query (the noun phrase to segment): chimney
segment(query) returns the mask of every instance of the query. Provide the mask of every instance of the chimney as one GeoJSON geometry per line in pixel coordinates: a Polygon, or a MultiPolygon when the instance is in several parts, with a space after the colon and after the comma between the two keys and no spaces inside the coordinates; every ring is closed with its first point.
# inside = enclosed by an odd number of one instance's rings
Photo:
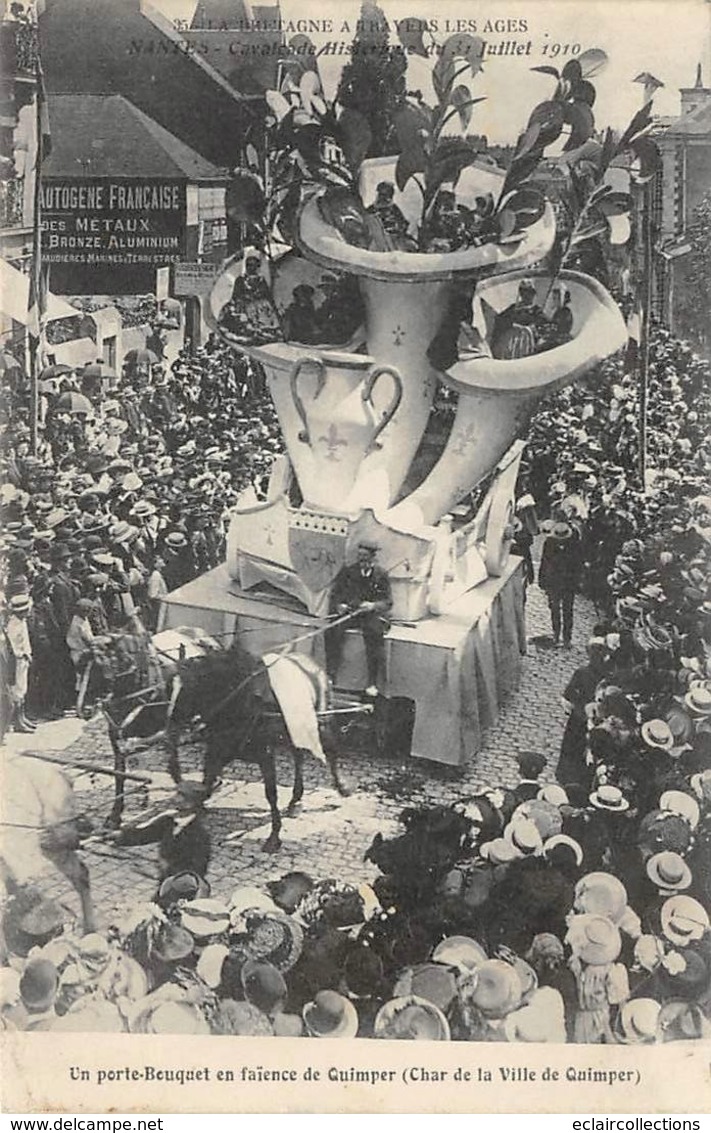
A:
{"type": "Polygon", "coordinates": [[[695,85],[690,88],[680,88],[681,102],[681,115],[683,116],[695,110],[700,106],[711,100],[711,88],[704,86],[702,75],[702,66],[700,61],[697,66],[695,85]]]}

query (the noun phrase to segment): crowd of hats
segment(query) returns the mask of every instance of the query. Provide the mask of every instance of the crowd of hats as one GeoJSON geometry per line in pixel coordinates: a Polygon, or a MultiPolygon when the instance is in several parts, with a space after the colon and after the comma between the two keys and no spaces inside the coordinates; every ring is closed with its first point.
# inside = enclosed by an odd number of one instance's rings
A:
{"type": "Polygon", "coordinates": [[[28,383],[4,390],[0,486],[0,569],[8,602],[26,603],[46,597],[56,570],[68,572],[82,597],[104,608],[111,630],[120,630],[127,609],[143,612],[147,581],[158,554],[166,560],[165,580],[169,589],[218,564],[224,557],[224,534],[229,510],[241,490],[251,484],[263,492],[273,457],[280,449],[279,434],[260,371],[215,338],[202,349],[181,352],[169,369],[146,351],[132,351],[112,388],[100,381],[80,392],[81,375],[57,366],[43,384],[43,404],[37,455],[31,454],[28,383]],[[129,590],[134,602],[112,601],[112,594],[129,590]]]}
{"type": "Polygon", "coordinates": [[[672,601],[670,593],[663,600],[656,587],[673,557],[687,563],[677,597],[698,604],[705,600],[702,562],[692,561],[707,552],[711,510],[708,479],[711,472],[711,367],[686,344],[653,324],[650,334],[650,357],[646,420],[646,471],[644,492],[640,477],[640,385],[627,357],[621,354],[602,364],[594,373],[551,398],[533,420],[525,453],[526,479],[522,490],[530,490],[544,515],[570,522],[581,530],[589,593],[602,608],[609,606],[611,596],[635,597],[647,609],[656,610],[658,601],[672,601]],[[637,573],[628,558],[635,555],[633,539],[652,540],[659,557],[637,573]]]}
{"type": "MultiPolygon", "coordinates": [[[[5,1029],[309,1037],[518,1042],[608,1042],[639,1044],[700,1039],[710,1035],[707,1015],[711,1001],[711,930],[705,907],[688,892],[693,881],[679,853],[658,853],[648,872],[658,890],[656,899],[635,910],[624,881],[596,863],[594,853],[564,831],[578,811],[561,788],[549,784],[521,804],[512,792],[488,789],[454,806],[410,809],[400,817],[405,832],[392,839],[375,838],[368,854],[382,871],[373,883],[351,884],[292,871],[259,887],[241,886],[222,899],[212,894],[207,880],[189,871],[166,878],[152,903],[138,905],[105,932],[76,935],[63,908],[30,888],[8,900],[1,927],[8,954],[0,975],[0,1019],[5,1029]]],[[[700,790],[696,805],[665,812],[692,828],[709,815],[710,794],[700,790]]]]}

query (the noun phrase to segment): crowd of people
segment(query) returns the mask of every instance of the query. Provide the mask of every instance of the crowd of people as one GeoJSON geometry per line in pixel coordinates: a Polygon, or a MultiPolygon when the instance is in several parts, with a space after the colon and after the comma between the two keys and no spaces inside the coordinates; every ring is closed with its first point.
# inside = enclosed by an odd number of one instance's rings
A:
{"type": "MultiPolygon", "coordinates": [[[[644,1044],[709,1037],[711,1015],[711,602],[708,588],[711,533],[708,364],[659,327],[651,341],[646,481],[639,479],[639,389],[620,356],[545,404],[532,423],[518,494],[523,513],[535,507],[545,534],[538,580],[550,600],[553,643],[572,644],[576,593],[583,588],[598,612],[586,659],[562,689],[567,721],[553,780],[540,752],[519,752],[517,784],[482,783],[477,793],[452,805],[405,810],[401,835],[375,839],[366,856],[380,871],[374,882],[356,885],[294,873],[224,898],[210,893],[208,852],[163,879],[152,902],[101,934],[75,935],[63,912],[36,892],[20,894],[6,905],[2,929],[12,960],[2,971],[2,1020],[14,1028],[465,1040],[644,1044]]],[[[153,626],[151,580],[173,586],[220,560],[223,516],[239,489],[268,465],[280,442],[256,373],[215,342],[144,381],[131,373],[81,415],[66,410],[69,385],[48,405],[38,458],[29,456],[25,406],[10,405],[2,494],[9,641],[18,662],[31,642],[30,684],[44,711],[64,708],[55,649],[65,649],[80,673],[87,641],[124,632],[130,621],[153,626]]],[[[200,829],[203,797],[182,793],[174,821],[200,829]]],[[[30,709],[13,690],[17,727],[31,728],[30,709]]]]}
{"type": "Polygon", "coordinates": [[[41,382],[40,430],[36,454],[31,451],[28,383],[7,383],[4,389],[0,502],[4,632],[1,636],[3,715],[17,730],[31,732],[39,719],[49,719],[75,708],[79,692],[86,703],[110,676],[116,648],[155,630],[161,597],[223,561],[228,511],[246,485],[263,494],[274,455],[281,450],[280,436],[260,370],[215,336],[194,353],[183,349],[170,368],[149,351],[132,352],[116,381],[82,380],[82,372],[51,366],[41,382]]]}
{"type": "MultiPolygon", "coordinates": [[[[152,902],[139,905],[103,932],[79,935],[65,925],[66,911],[31,889],[9,900],[1,924],[11,963],[0,971],[0,1018],[5,1028],[46,1031],[218,1034],[331,1038],[369,1037],[407,1040],[647,1044],[708,1038],[711,1001],[711,927],[708,914],[708,838],[711,827],[711,780],[708,769],[662,794],[653,810],[631,807],[619,788],[601,781],[589,797],[539,780],[545,761],[532,751],[519,756],[520,779],[513,789],[489,788],[450,807],[409,808],[400,815],[404,833],[387,839],[377,835],[366,855],[380,870],[374,882],[349,883],[293,871],[257,887],[241,886],[225,897],[213,896],[206,877],[187,867],[163,879],[152,902]]],[[[640,738],[654,760],[660,752],[673,769],[677,765],[656,722],[645,721],[640,738]]],[[[196,794],[181,814],[201,806],[196,794]]]]}

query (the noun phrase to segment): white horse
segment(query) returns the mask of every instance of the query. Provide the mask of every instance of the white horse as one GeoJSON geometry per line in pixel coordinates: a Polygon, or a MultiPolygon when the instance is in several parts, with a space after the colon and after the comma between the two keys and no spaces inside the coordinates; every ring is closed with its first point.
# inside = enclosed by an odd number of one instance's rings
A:
{"type": "Polygon", "coordinates": [[[33,757],[4,749],[0,756],[0,895],[9,895],[36,880],[45,871],[45,860],[49,860],[73,885],[80,900],[85,933],[95,931],[95,916],[90,890],[88,868],[76,852],[81,844],[75,796],[70,778],[57,766],[33,757]]]}

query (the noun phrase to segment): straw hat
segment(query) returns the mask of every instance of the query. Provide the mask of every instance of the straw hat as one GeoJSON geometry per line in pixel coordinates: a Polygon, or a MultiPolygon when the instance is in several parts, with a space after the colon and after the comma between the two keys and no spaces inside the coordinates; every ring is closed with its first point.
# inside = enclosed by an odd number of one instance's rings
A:
{"type": "Polygon", "coordinates": [[[692,776],[690,780],[690,784],[695,793],[700,800],[705,803],[711,803],[711,769],[707,769],[692,776]]]}
{"type": "Polygon", "coordinates": [[[684,697],[684,702],[694,716],[704,716],[711,715],[711,690],[706,685],[694,684],[684,697]]]}
{"type": "Polygon", "coordinates": [[[558,805],[543,799],[535,798],[520,803],[513,812],[511,819],[512,826],[523,820],[530,821],[535,825],[542,841],[562,831],[562,817],[558,805]]]}
{"type": "Polygon", "coordinates": [[[351,1001],[333,990],[323,990],[318,992],[313,1001],[304,1006],[302,1016],[309,1034],[316,1038],[353,1038],[357,1033],[359,1022],[357,1012],[351,1001]]]}
{"type": "Polygon", "coordinates": [[[81,1033],[118,1033],[125,1032],[127,1028],[124,1018],[116,1005],[107,999],[92,994],[84,996],[73,1003],[64,1015],[52,1021],[50,1031],[81,1033]]]}
{"type": "Polygon", "coordinates": [[[664,750],[669,752],[674,746],[674,737],[670,725],[665,720],[657,719],[647,721],[641,725],[641,736],[647,746],[664,750]]]}
{"type": "Polygon", "coordinates": [[[427,962],[404,970],[398,977],[393,988],[393,996],[397,998],[414,995],[433,1003],[446,1012],[456,997],[457,993],[457,984],[454,974],[443,964],[435,962],[427,962]]]}
{"type": "Polygon", "coordinates": [[[582,847],[579,842],[567,835],[563,834],[557,834],[546,840],[543,845],[543,852],[544,856],[549,857],[551,851],[560,846],[568,848],[573,853],[576,865],[581,866],[584,855],[582,847]]]}
{"type": "Polygon", "coordinates": [[[692,830],[697,827],[700,817],[700,810],[697,800],[685,792],[677,790],[667,790],[661,796],[659,802],[659,809],[678,815],[688,822],[692,830]]]}
{"type": "Polygon", "coordinates": [[[158,894],[159,902],[164,906],[169,906],[181,900],[188,901],[210,896],[210,887],[208,882],[193,871],[185,870],[169,876],[161,883],[158,894]]]}
{"type": "Polygon", "coordinates": [[[455,935],[444,939],[437,945],[432,954],[432,958],[436,963],[449,966],[461,973],[471,972],[488,958],[482,946],[470,937],[459,935],[455,935]]]}
{"type": "Polygon", "coordinates": [[[509,1014],[504,1022],[504,1032],[509,1042],[562,1043],[566,1043],[565,1009],[561,993],[551,987],[543,987],[536,990],[527,1004],[509,1014]]]}
{"type": "Polygon", "coordinates": [[[230,915],[230,920],[233,927],[243,925],[246,930],[245,914],[249,911],[256,910],[279,912],[279,908],[271,898],[261,890],[254,886],[241,886],[234,890],[227,903],[230,915]]]}
{"type": "Polygon", "coordinates": [[[620,922],[626,910],[628,899],[626,888],[618,878],[606,872],[596,871],[582,877],[577,883],[575,889],[574,907],[577,912],[598,915],[609,919],[616,924],[620,922]]]}
{"type": "Polygon", "coordinates": [[[186,1001],[163,1003],[154,1008],[149,1014],[146,1020],[145,1033],[162,1034],[210,1034],[210,1029],[208,1023],[197,1006],[186,1001]]]}
{"type": "Polygon", "coordinates": [[[661,925],[664,936],[673,943],[679,945],[684,945],[696,940],[700,940],[709,927],[709,915],[701,904],[693,898],[679,894],[667,899],[661,910],[661,925]]]}
{"type": "Polygon", "coordinates": [[[542,837],[537,825],[530,819],[521,816],[509,822],[504,831],[504,838],[511,843],[513,847],[525,856],[539,854],[542,848],[542,837]]]}
{"type": "Polygon", "coordinates": [[[489,842],[483,843],[479,848],[479,853],[481,857],[488,861],[493,865],[505,865],[521,857],[521,851],[509,840],[503,837],[499,837],[489,842]]]}
{"type": "Polygon", "coordinates": [[[590,793],[590,801],[596,808],[614,812],[624,812],[628,810],[630,806],[629,802],[618,787],[609,784],[599,786],[596,791],[590,793]]]}
{"type": "Polygon", "coordinates": [[[522,990],[519,975],[514,967],[502,960],[493,959],[485,961],[476,968],[467,982],[463,994],[467,1001],[483,1015],[490,1018],[503,1018],[521,1002],[522,990]]]}
{"type": "Polygon", "coordinates": [[[196,967],[197,973],[208,986],[214,989],[218,987],[222,981],[222,973],[225,960],[230,954],[229,948],[223,944],[214,942],[203,948],[198,959],[196,967]]]}
{"type": "Polygon", "coordinates": [[[199,938],[212,936],[226,931],[230,927],[229,913],[223,902],[210,898],[199,898],[184,904],[181,909],[181,925],[195,937],[199,938]]]}
{"type": "Polygon", "coordinates": [[[671,892],[677,892],[688,888],[692,880],[692,872],[682,857],[673,851],[664,851],[651,856],[646,863],[646,872],[650,879],[659,889],[671,892]]]}
{"type": "Polygon", "coordinates": [[[154,940],[151,949],[151,955],[165,963],[171,963],[187,958],[193,951],[195,942],[193,937],[187,928],[168,923],[162,928],[154,940]]]}
{"type": "Polygon", "coordinates": [[[556,807],[567,805],[569,802],[568,796],[564,788],[554,783],[550,783],[543,786],[539,791],[537,795],[537,799],[548,803],[556,807]]]}
{"type": "Polygon", "coordinates": [[[641,998],[628,1001],[621,1006],[616,1025],[616,1036],[619,1043],[629,1045],[651,1044],[657,1041],[658,1029],[661,1006],[659,1002],[651,998],[641,998]]]}
{"type": "Polygon", "coordinates": [[[374,1020],[374,1038],[379,1039],[436,1041],[449,1041],[451,1036],[448,1021],[440,1009],[430,1002],[416,996],[395,997],[381,1007],[374,1020]]]}
{"type": "Polygon", "coordinates": [[[594,965],[604,965],[614,962],[620,954],[622,943],[619,930],[607,917],[584,913],[572,917],[569,924],[566,941],[583,963],[594,965]]]}

